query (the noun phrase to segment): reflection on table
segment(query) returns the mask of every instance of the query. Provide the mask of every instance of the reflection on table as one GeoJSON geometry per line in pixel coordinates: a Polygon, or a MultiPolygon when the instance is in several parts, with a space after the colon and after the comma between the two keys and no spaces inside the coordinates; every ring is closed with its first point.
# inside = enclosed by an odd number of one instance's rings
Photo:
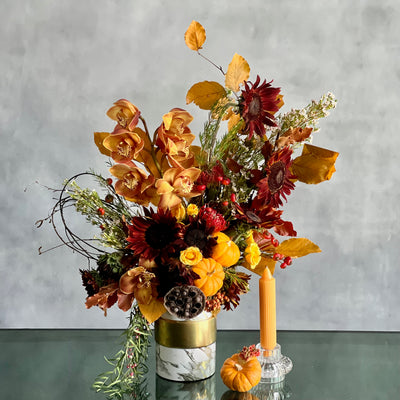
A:
{"type": "MultiPolygon", "coordinates": [[[[293,370],[287,375],[282,389],[287,399],[338,399],[342,400],[400,399],[400,333],[344,332],[308,332],[286,331],[278,333],[278,339],[284,353],[293,360],[293,370]]],[[[107,370],[108,366],[103,357],[113,355],[119,349],[121,330],[0,330],[0,381],[2,398],[24,400],[62,400],[80,399],[84,400],[105,399],[104,395],[96,394],[90,388],[97,375],[107,370]]],[[[253,391],[244,395],[229,391],[222,382],[219,371],[225,359],[245,346],[258,342],[258,331],[219,331],[217,338],[217,357],[216,374],[207,380],[185,384],[162,380],[155,375],[155,356],[154,342],[150,349],[148,362],[149,372],[146,377],[148,400],[171,399],[198,400],[202,399],[219,400],[270,400],[267,388],[262,393],[253,391]]],[[[276,400],[280,397],[270,397],[276,400]]]]}

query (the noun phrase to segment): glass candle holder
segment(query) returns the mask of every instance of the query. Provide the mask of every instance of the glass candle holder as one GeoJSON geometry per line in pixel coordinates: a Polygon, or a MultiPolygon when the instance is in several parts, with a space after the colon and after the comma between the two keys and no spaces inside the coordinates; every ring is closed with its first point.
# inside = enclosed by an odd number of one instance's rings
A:
{"type": "Polygon", "coordinates": [[[261,365],[262,370],[261,381],[267,383],[275,383],[283,381],[285,379],[285,375],[292,370],[293,364],[291,360],[287,357],[281,354],[281,347],[278,343],[275,348],[271,350],[263,349],[260,343],[255,347],[260,350],[260,356],[257,357],[261,365]]]}

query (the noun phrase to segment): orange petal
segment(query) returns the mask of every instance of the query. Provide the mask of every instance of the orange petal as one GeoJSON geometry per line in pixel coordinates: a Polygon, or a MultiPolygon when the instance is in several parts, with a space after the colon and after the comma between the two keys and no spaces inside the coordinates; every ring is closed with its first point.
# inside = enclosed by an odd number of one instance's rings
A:
{"type": "Polygon", "coordinates": [[[144,317],[146,318],[149,323],[152,323],[159,318],[163,314],[167,311],[166,310],[162,301],[157,299],[153,297],[150,302],[149,304],[142,304],[138,303],[139,308],[144,317]]]}
{"type": "Polygon", "coordinates": [[[106,132],[94,132],[94,141],[96,145],[101,153],[107,156],[110,156],[112,152],[105,147],[104,148],[103,142],[109,135],[110,137],[110,133],[106,132]]]}
{"type": "Polygon", "coordinates": [[[175,194],[171,192],[172,193],[165,194],[160,196],[160,200],[158,204],[158,207],[164,209],[164,210],[169,209],[176,207],[180,204],[181,204],[182,200],[180,197],[175,194]]]}
{"type": "Polygon", "coordinates": [[[122,310],[126,312],[126,311],[130,310],[134,300],[134,298],[133,294],[125,294],[120,291],[118,291],[118,307],[122,310]]]}
{"type": "Polygon", "coordinates": [[[158,194],[161,195],[167,194],[173,192],[174,188],[165,180],[161,179],[158,179],[155,184],[156,189],[158,194]]]}

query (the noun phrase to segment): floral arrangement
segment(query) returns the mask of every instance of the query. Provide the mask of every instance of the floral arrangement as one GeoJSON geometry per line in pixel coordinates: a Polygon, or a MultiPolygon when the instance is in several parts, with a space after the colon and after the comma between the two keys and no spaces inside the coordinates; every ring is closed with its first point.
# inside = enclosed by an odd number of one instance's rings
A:
{"type": "Polygon", "coordinates": [[[318,131],[317,122],[335,107],[336,101],[331,93],[301,109],[293,109],[285,113],[278,113],[284,103],[282,90],[258,76],[250,82],[250,67],[242,56],[235,54],[226,71],[214,64],[200,52],[206,38],[205,29],[193,20],[184,36],[187,46],[220,70],[225,82],[204,81],[194,84],[186,94],[186,104],[193,103],[209,113],[203,131],[199,136],[200,146],[194,145],[195,135],[190,131],[191,113],[177,107],[163,115],[157,128],[151,133],[140,109],[128,100],[120,99],[106,113],[116,124],[113,132],[95,132],[94,140],[101,153],[110,159],[110,178],[91,172],[77,175],[67,181],[49,218],[63,243],[88,258],[90,267],[80,270],[87,294],[86,308],[97,306],[105,312],[114,305],[131,313],[125,348],[110,362],[114,367],[114,376],[105,373],[95,384],[96,388],[114,396],[124,392],[144,370],[145,349],[148,344],[149,326],[167,311],[181,318],[192,318],[204,310],[215,313],[236,308],[242,295],[249,291],[249,271],[261,275],[266,267],[273,273],[277,264],[283,269],[292,264],[293,259],[320,251],[317,245],[304,238],[298,238],[291,222],[283,219],[282,206],[298,183],[316,184],[331,178],[338,153],[310,145],[312,134],[318,131]],[[80,239],[66,224],[65,210],[71,205],[91,223],[99,228],[99,234],[93,239],[80,239]],[[105,193],[81,188],[76,181],[85,174],[94,177],[105,193]],[[65,232],[60,232],[54,221],[56,213],[60,215],[65,232]],[[219,133],[224,125],[225,133],[219,133]]]}

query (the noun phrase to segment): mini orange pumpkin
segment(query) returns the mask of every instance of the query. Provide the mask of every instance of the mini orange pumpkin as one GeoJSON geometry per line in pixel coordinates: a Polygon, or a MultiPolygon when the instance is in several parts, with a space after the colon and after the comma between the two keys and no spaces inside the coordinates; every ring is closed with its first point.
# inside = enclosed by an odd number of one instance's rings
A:
{"type": "Polygon", "coordinates": [[[219,232],[214,236],[217,240],[217,244],[213,247],[211,257],[219,263],[224,267],[229,267],[237,263],[240,257],[240,251],[238,246],[231,240],[229,236],[221,232],[219,232]]]}
{"type": "Polygon", "coordinates": [[[222,286],[225,275],[223,268],[220,263],[211,258],[204,258],[191,269],[201,277],[194,281],[194,285],[201,289],[206,296],[212,296],[217,293],[222,286]]]}
{"type": "Polygon", "coordinates": [[[241,353],[236,353],[225,361],[220,371],[220,374],[224,384],[230,389],[235,391],[242,392],[248,391],[259,383],[261,379],[261,366],[257,358],[253,354],[255,353],[253,345],[248,348],[244,347],[241,353]]]}

